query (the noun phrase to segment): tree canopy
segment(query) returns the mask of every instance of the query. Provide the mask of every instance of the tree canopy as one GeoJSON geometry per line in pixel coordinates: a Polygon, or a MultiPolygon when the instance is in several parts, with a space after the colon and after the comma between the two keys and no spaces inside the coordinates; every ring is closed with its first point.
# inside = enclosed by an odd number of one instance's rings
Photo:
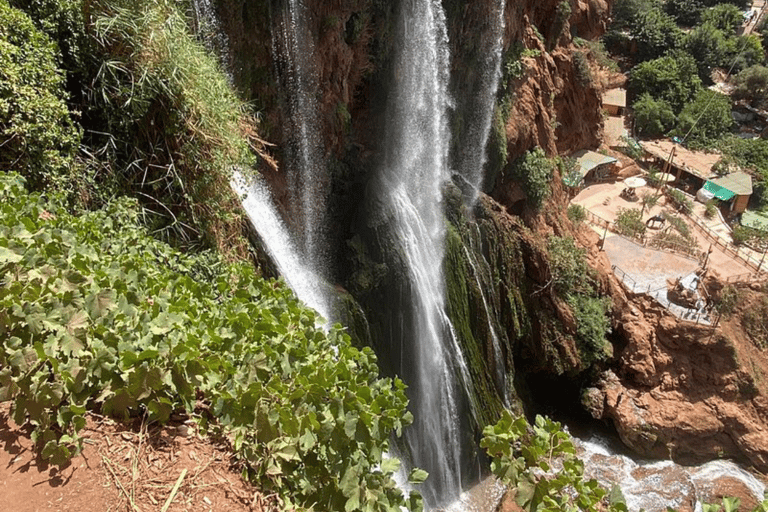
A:
{"type": "Polygon", "coordinates": [[[660,58],[640,63],[631,70],[630,75],[629,88],[638,98],[645,93],[650,94],[654,99],[667,101],[675,111],[679,112],[682,108],[696,93],[701,88],[702,84],[697,72],[696,61],[687,53],[678,51],[660,58]]]}

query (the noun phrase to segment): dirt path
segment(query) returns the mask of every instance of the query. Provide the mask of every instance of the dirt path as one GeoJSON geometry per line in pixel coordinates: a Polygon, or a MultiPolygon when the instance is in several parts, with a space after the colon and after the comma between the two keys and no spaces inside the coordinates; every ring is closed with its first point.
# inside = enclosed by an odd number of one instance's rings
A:
{"type": "Polygon", "coordinates": [[[209,512],[270,512],[277,510],[274,501],[266,499],[252,487],[241,479],[237,468],[232,467],[226,446],[198,435],[184,424],[164,427],[148,427],[140,424],[124,425],[96,416],[89,416],[87,426],[83,434],[86,439],[84,451],[66,467],[60,468],[48,465],[36,455],[27,429],[18,427],[9,419],[7,403],[0,406],[0,491],[2,498],[0,509],[17,512],[59,511],[64,512],[159,512],[171,497],[168,512],[194,511],[209,512]],[[172,491],[177,481],[181,482],[175,495],[172,491]]]}

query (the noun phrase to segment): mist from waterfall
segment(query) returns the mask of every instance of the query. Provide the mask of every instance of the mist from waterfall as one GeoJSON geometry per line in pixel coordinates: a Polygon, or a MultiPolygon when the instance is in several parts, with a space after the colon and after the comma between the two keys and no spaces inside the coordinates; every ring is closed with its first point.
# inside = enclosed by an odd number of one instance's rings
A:
{"type": "Polygon", "coordinates": [[[414,348],[410,346],[415,360],[408,363],[415,373],[414,382],[408,382],[414,423],[404,431],[411,463],[428,471],[431,475],[421,489],[428,507],[447,504],[460,496],[462,481],[461,453],[463,440],[460,430],[459,406],[468,381],[468,372],[450,322],[446,314],[443,266],[446,226],[442,190],[449,177],[448,158],[450,139],[448,112],[450,105],[448,86],[450,65],[445,15],[439,0],[410,0],[402,3],[399,21],[400,44],[395,57],[395,74],[392,93],[387,106],[387,124],[385,136],[385,162],[381,173],[378,194],[394,224],[394,236],[405,261],[410,280],[414,348]]]}
{"type": "Polygon", "coordinates": [[[295,240],[305,262],[311,262],[316,273],[321,274],[328,266],[325,242],[327,238],[326,209],[329,191],[318,113],[317,95],[319,90],[314,42],[308,12],[303,0],[289,0],[283,3],[283,8],[272,31],[274,53],[277,59],[277,70],[281,82],[285,88],[287,113],[283,130],[287,141],[285,158],[282,169],[288,176],[290,217],[294,223],[295,240]]]}
{"type": "Polygon", "coordinates": [[[474,204],[484,187],[485,167],[487,160],[487,147],[495,114],[496,97],[501,75],[501,67],[503,47],[505,0],[490,0],[493,10],[488,20],[488,30],[481,35],[481,48],[477,51],[481,56],[477,72],[479,76],[473,96],[469,100],[468,116],[466,132],[462,134],[457,165],[460,172],[471,188],[465,196],[465,203],[470,206],[474,204]]]}

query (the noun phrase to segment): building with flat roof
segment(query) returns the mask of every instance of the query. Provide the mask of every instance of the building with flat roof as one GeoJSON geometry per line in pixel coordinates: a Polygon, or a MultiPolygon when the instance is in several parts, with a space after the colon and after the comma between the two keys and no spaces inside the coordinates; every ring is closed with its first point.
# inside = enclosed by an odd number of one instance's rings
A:
{"type": "Polygon", "coordinates": [[[613,165],[618,161],[616,158],[592,151],[586,150],[581,150],[571,155],[576,161],[576,168],[574,172],[563,177],[564,184],[572,188],[576,189],[594,182],[603,181],[610,177],[613,165]]]}
{"type": "Polygon", "coordinates": [[[602,104],[603,109],[611,116],[621,116],[625,113],[626,107],[626,90],[622,88],[616,88],[607,90],[603,93],[602,104]]]}

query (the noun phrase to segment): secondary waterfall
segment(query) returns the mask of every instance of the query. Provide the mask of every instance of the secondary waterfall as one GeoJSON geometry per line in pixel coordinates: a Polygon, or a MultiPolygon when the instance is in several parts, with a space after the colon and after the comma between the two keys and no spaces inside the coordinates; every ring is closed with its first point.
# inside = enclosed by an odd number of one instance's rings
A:
{"type": "Polygon", "coordinates": [[[242,198],[242,204],[252,224],[257,231],[269,254],[283,277],[299,299],[317,312],[327,320],[332,320],[332,312],[324,285],[324,281],[307,265],[302,262],[290,235],[278,213],[272,201],[269,190],[258,179],[248,180],[239,173],[235,173],[231,183],[232,187],[242,198]]]}
{"type": "Polygon", "coordinates": [[[290,217],[295,223],[296,240],[305,262],[311,262],[317,274],[322,274],[328,265],[325,244],[327,238],[326,207],[329,190],[326,173],[321,138],[317,96],[319,90],[315,60],[315,47],[306,7],[302,0],[289,0],[283,3],[284,7],[273,30],[273,47],[277,60],[278,75],[286,91],[285,103],[288,111],[283,129],[287,142],[283,170],[288,176],[290,199],[290,217]]]}
{"type": "Polygon", "coordinates": [[[409,0],[402,3],[399,21],[400,43],[395,60],[394,89],[387,105],[388,121],[385,136],[385,158],[378,194],[393,221],[394,238],[402,253],[410,280],[413,333],[412,361],[414,381],[408,382],[414,423],[404,431],[411,462],[431,473],[428,481],[421,489],[428,507],[442,505],[459,498],[462,482],[462,438],[460,430],[459,405],[465,398],[468,372],[445,311],[443,264],[446,223],[443,210],[442,186],[449,179],[448,160],[450,137],[447,117],[450,100],[448,92],[449,56],[445,16],[439,0],[409,0]]]}
{"type": "Polygon", "coordinates": [[[503,47],[505,0],[492,0],[492,14],[488,19],[488,29],[482,36],[482,46],[478,52],[482,55],[478,69],[474,71],[479,74],[473,96],[467,100],[469,108],[467,108],[470,118],[467,124],[466,133],[462,134],[461,148],[458,154],[458,169],[471,188],[465,197],[466,204],[473,205],[484,186],[485,166],[487,159],[487,146],[495,113],[496,96],[501,76],[501,66],[503,47]]]}

